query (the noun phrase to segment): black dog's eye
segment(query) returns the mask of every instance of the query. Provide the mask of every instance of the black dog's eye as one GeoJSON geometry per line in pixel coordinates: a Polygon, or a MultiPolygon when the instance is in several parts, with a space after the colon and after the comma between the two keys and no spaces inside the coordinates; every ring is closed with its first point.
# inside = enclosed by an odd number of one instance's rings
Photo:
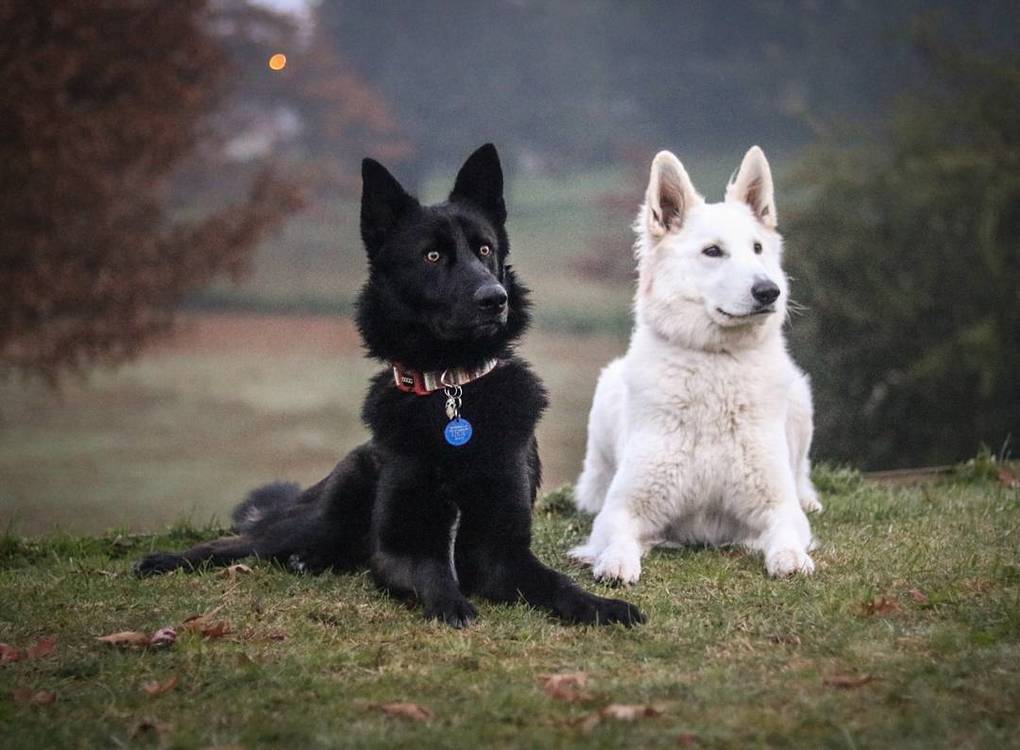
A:
{"type": "Polygon", "coordinates": [[[723,256],[723,251],[716,245],[712,245],[705,248],[702,252],[705,256],[716,258],[723,256]]]}
{"type": "Polygon", "coordinates": [[[488,257],[492,251],[490,246],[482,244],[479,249],[479,255],[483,257],[488,257]]]}
{"type": "Polygon", "coordinates": [[[761,254],[763,250],[762,244],[759,242],[755,242],[753,246],[755,254],[761,254]]]}
{"type": "Polygon", "coordinates": [[[426,260],[430,263],[437,263],[441,259],[441,255],[437,250],[432,250],[427,252],[425,256],[426,260]]]}

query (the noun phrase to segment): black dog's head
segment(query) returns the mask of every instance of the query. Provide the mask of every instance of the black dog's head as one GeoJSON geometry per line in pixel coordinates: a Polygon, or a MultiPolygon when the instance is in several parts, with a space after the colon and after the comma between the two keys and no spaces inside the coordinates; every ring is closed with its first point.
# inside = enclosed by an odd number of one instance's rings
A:
{"type": "Polygon", "coordinates": [[[426,207],[418,203],[380,163],[366,158],[362,164],[363,186],[360,227],[369,260],[369,278],[358,301],[357,322],[370,356],[422,370],[477,366],[488,358],[504,355],[528,324],[527,290],[518,283],[507,261],[509,250],[501,168],[496,148],[488,143],[472,154],[463,165],[447,202],[426,207]]]}

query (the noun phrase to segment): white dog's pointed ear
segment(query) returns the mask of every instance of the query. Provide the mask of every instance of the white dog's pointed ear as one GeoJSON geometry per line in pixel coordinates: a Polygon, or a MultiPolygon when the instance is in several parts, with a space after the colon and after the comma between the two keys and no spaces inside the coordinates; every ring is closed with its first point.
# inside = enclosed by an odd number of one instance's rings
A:
{"type": "Polygon", "coordinates": [[[770,168],[764,153],[760,147],[752,146],[746,153],[738,170],[727,186],[725,197],[725,201],[739,201],[749,205],[757,219],[767,228],[774,229],[778,223],[774,199],[773,181],[770,168]]]}
{"type": "Polygon", "coordinates": [[[655,157],[652,163],[646,197],[646,228],[651,237],[659,239],[669,232],[678,230],[683,224],[686,215],[692,206],[703,203],[703,197],[697,193],[685,169],[677,157],[669,151],[661,151],[655,157]]]}

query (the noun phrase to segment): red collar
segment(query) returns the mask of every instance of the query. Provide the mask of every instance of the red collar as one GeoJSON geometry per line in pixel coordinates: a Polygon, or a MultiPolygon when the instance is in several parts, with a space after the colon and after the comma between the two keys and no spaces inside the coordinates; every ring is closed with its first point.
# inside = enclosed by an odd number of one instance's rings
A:
{"type": "Polygon", "coordinates": [[[497,365],[499,360],[491,359],[475,369],[452,368],[442,371],[419,371],[408,369],[397,363],[392,365],[395,385],[401,391],[422,396],[426,396],[434,392],[448,387],[461,386],[489,374],[497,365]]]}

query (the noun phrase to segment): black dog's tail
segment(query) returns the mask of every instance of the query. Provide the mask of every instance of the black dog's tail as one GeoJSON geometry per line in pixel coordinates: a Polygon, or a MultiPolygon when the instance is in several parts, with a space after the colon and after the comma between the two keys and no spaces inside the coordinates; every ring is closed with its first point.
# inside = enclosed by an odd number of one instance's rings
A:
{"type": "Polygon", "coordinates": [[[245,557],[254,556],[283,562],[296,571],[320,572],[331,568],[341,570],[352,569],[367,562],[369,552],[369,529],[378,471],[378,465],[373,446],[367,443],[351,451],[325,479],[303,491],[296,483],[280,482],[266,485],[251,492],[232,514],[234,536],[229,536],[196,546],[183,552],[151,554],[136,564],[135,573],[141,576],[155,575],[183,567],[194,568],[203,564],[224,565],[245,557]]]}
{"type": "Polygon", "coordinates": [[[276,482],[259,488],[250,492],[247,498],[235,508],[232,514],[233,532],[243,535],[254,534],[260,528],[270,525],[290,511],[301,494],[301,486],[292,482],[276,482]]]}

